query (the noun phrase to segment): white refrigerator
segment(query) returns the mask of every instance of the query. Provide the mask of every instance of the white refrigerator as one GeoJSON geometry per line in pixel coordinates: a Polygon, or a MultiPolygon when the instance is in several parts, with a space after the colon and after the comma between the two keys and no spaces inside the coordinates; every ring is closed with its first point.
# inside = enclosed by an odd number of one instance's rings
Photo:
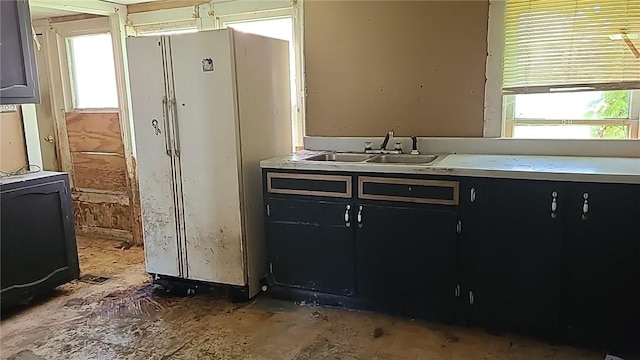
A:
{"type": "Polygon", "coordinates": [[[127,48],[136,154],[147,272],[158,282],[170,282],[194,284],[230,285],[248,298],[260,292],[260,282],[267,274],[260,160],[290,152],[292,142],[288,42],[225,29],[180,35],[127,38],[127,48]]]}

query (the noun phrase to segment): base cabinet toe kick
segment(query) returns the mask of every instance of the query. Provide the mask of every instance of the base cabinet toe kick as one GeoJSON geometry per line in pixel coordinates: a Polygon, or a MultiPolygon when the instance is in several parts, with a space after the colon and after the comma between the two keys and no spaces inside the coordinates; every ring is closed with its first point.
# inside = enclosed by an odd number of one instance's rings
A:
{"type": "Polygon", "coordinates": [[[467,324],[492,330],[516,332],[569,343],[637,349],[640,345],[640,333],[635,329],[640,320],[640,280],[640,185],[493,178],[263,169],[263,183],[268,264],[268,281],[273,295],[282,298],[342,307],[373,310],[436,321],[467,324]]]}

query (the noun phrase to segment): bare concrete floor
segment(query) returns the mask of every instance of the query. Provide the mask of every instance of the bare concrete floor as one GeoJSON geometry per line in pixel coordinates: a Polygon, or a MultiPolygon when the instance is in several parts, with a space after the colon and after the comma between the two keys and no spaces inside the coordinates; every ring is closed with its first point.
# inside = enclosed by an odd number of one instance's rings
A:
{"type": "Polygon", "coordinates": [[[169,297],[154,291],[144,270],[142,248],[116,249],[117,242],[79,238],[78,243],[82,272],[111,278],[102,284],[91,284],[78,281],[62,286],[49,297],[4,315],[0,326],[2,359],[36,360],[47,359],[275,359],[498,359],[604,359],[605,354],[588,350],[551,345],[535,340],[510,335],[492,336],[478,329],[431,324],[372,313],[299,305],[262,296],[245,304],[233,304],[223,299],[202,295],[186,298],[169,297]],[[383,329],[380,337],[371,335],[374,328],[383,329]]]}

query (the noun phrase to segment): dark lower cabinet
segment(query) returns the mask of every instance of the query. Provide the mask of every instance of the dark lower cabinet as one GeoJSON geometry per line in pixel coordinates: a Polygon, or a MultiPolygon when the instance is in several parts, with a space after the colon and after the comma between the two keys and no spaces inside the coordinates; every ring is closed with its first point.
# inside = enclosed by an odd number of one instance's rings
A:
{"type": "Polygon", "coordinates": [[[568,210],[570,230],[565,239],[562,296],[562,323],[564,330],[577,340],[592,343],[603,341],[607,343],[623,341],[628,344],[640,345],[640,304],[640,185],[608,184],[575,184],[574,197],[568,210]]]}
{"type": "Polygon", "coordinates": [[[356,231],[356,293],[359,298],[367,299],[390,311],[432,318],[447,320],[452,316],[456,290],[456,268],[457,214],[455,210],[436,210],[417,207],[360,204],[356,206],[358,227],[356,231]]]}
{"type": "Polygon", "coordinates": [[[463,182],[461,194],[462,214],[461,257],[464,299],[468,306],[471,321],[499,331],[516,331],[549,335],[558,324],[559,315],[560,283],[563,231],[563,220],[568,202],[564,184],[551,182],[490,179],[469,179],[463,182]]]}
{"type": "MultiPolygon", "coordinates": [[[[297,195],[288,195],[279,188],[272,192],[265,186],[268,207],[267,234],[271,284],[311,291],[299,296],[315,300],[328,293],[327,303],[380,310],[416,317],[446,321],[462,321],[498,332],[512,332],[615,349],[622,347],[640,351],[640,304],[640,185],[566,182],[517,179],[433,177],[331,173],[325,179],[345,182],[342,187],[320,194],[334,196],[334,200],[314,195],[318,189],[294,189],[297,195]]],[[[294,177],[304,179],[306,172],[296,172],[294,177]]]]}
{"type": "Polygon", "coordinates": [[[267,242],[271,281],[275,284],[340,295],[351,295],[354,290],[354,244],[352,223],[345,221],[345,216],[351,217],[351,203],[335,201],[303,200],[292,198],[273,198],[268,200],[267,221],[267,242]]]}
{"type": "Polygon", "coordinates": [[[72,207],[68,184],[67,174],[49,175],[43,174],[27,176],[28,180],[3,181],[1,191],[1,235],[0,242],[1,270],[0,274],[1,282],[0,298],[3,308],[29,299],[39,293],[48,291],[79,276],[79,269],[76,245],[72,207]]]}

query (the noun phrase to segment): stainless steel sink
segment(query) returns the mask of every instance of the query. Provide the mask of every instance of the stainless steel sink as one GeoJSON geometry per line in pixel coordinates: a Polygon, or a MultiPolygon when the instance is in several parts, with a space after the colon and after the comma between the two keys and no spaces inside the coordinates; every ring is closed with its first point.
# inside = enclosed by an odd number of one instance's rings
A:
{"type": "Polygon", "coordinates": [[[307,158],[303,160],[308,161],[322,161],[345,162],[362,162],[372,158],[376,155],[365,154],[349,153],[326,153],[307,158]]]}
{"type": "Polygon", "coordinates": [[[427,164],[432,162],[438,158],[438,155],[419,155],[401,154],[396,155],[380,155],[370,159],[366,162],[375,163],[379,163],[402,164],[427,164]]]}

